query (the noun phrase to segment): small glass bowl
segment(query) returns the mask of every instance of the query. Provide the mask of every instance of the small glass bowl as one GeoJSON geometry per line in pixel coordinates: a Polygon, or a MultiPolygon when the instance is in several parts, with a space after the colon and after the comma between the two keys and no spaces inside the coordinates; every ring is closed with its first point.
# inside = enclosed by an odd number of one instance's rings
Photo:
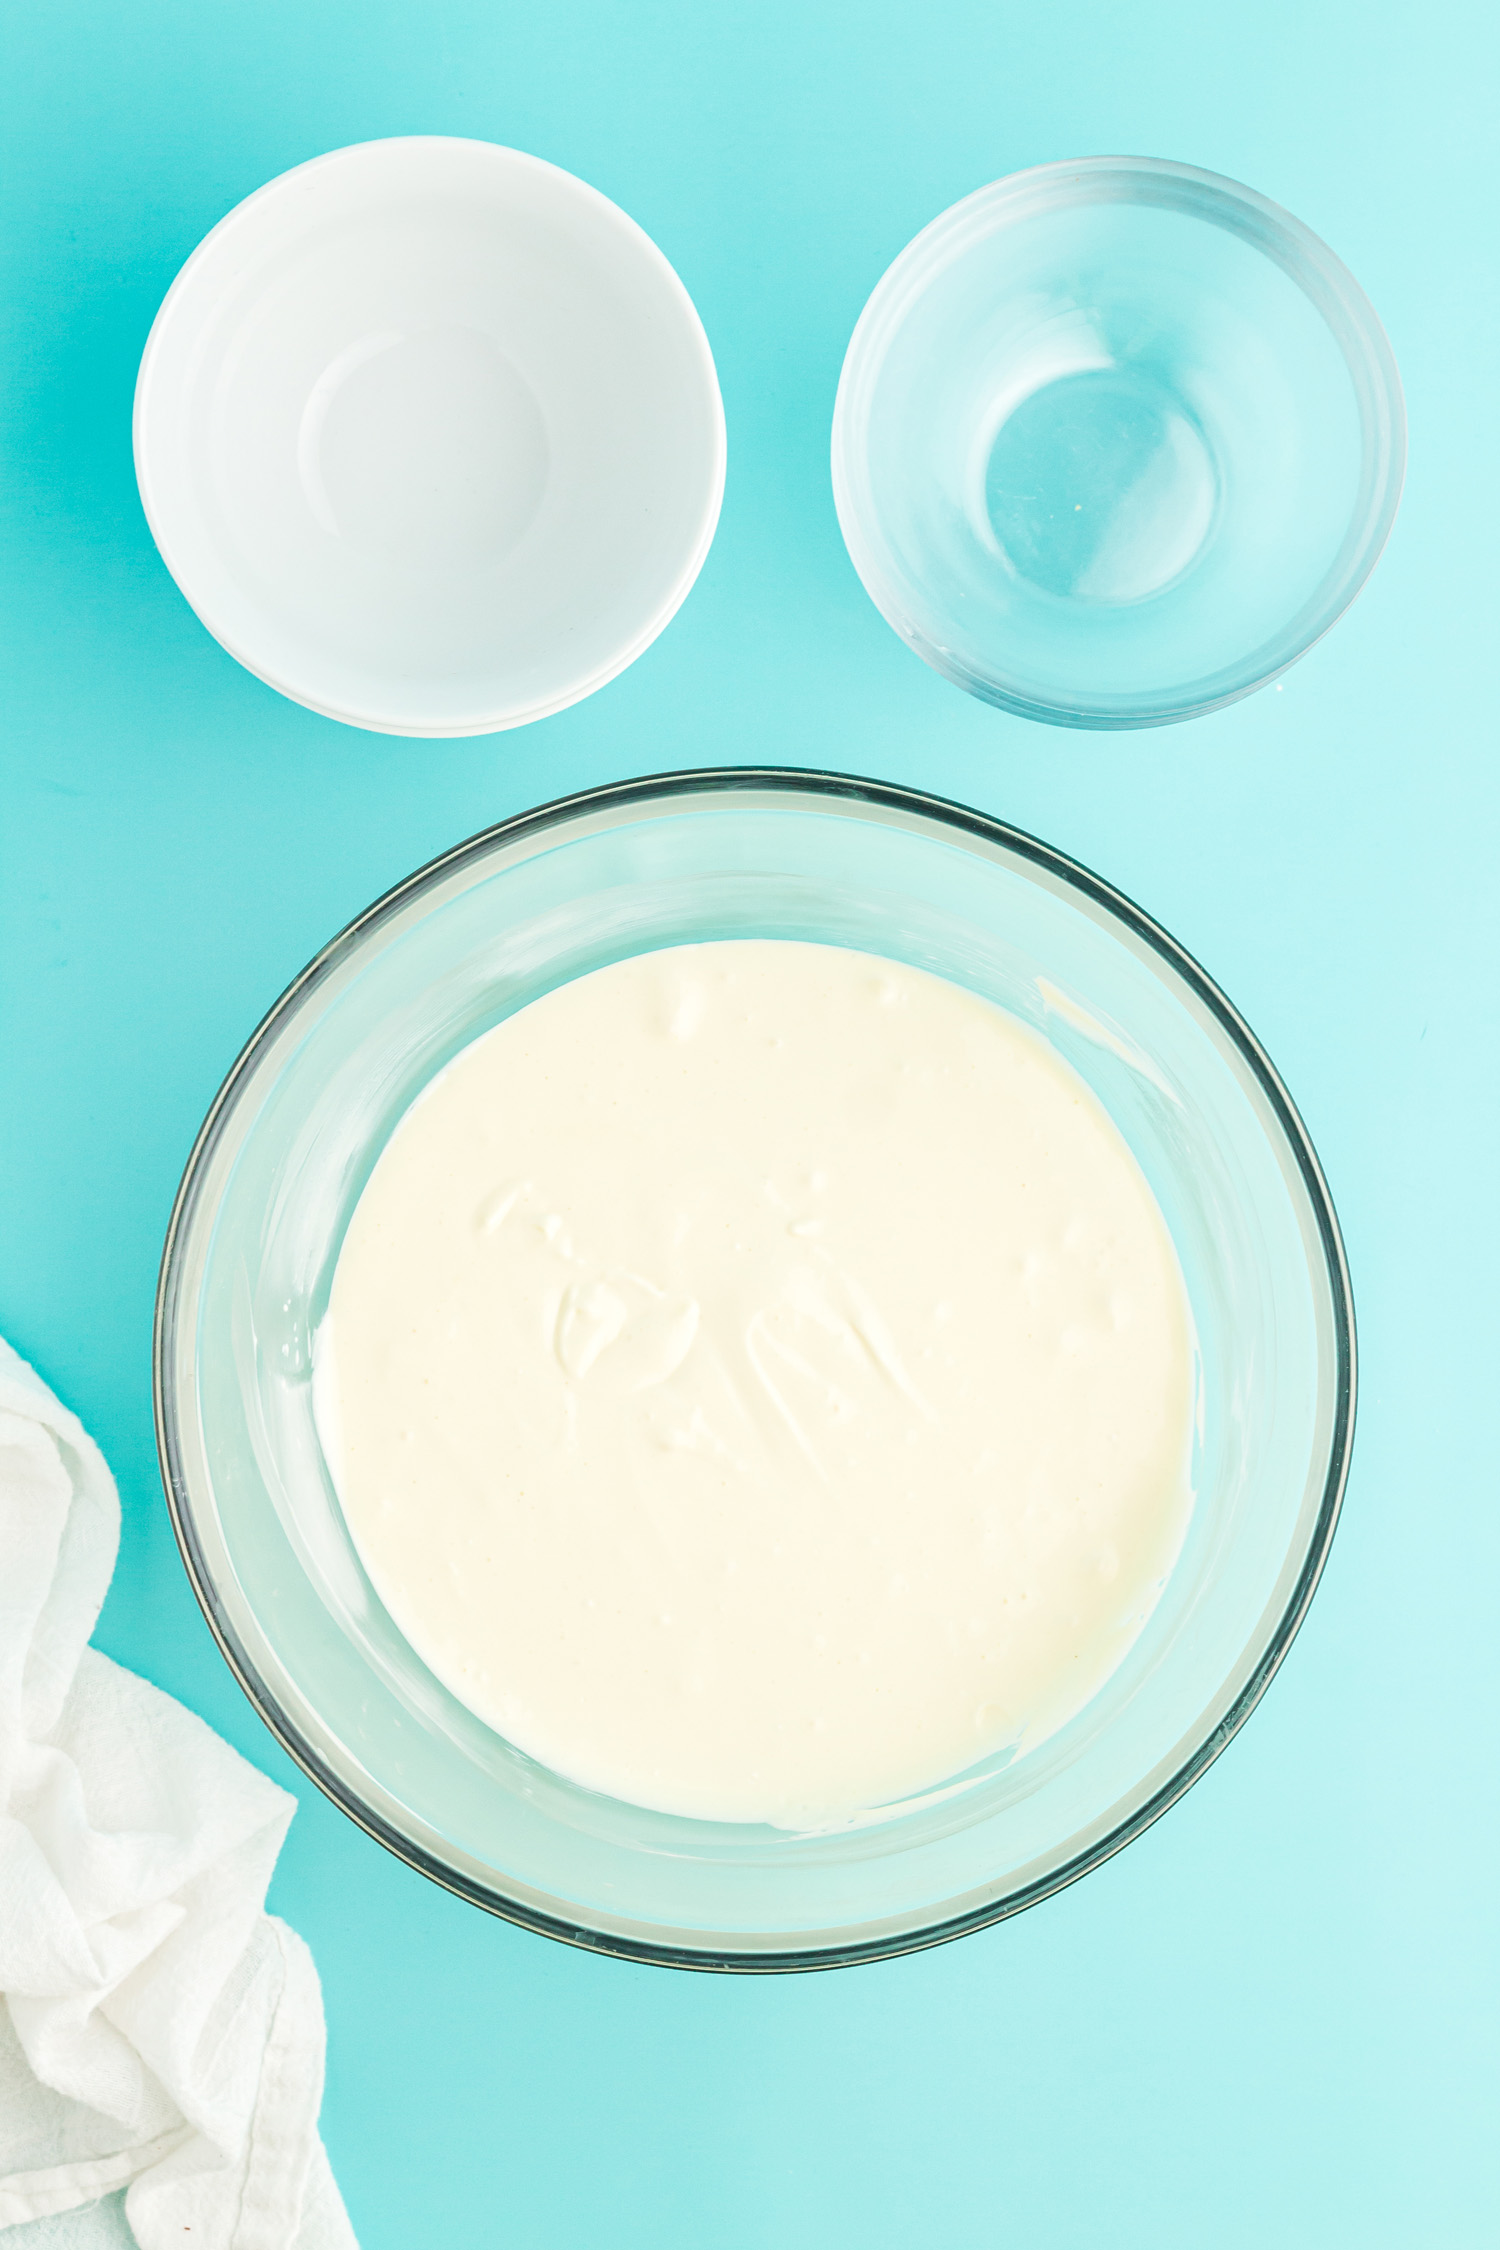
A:
{"type": "Polygon", "coordinates": [[[1286,669],[1338,619],[1374,567],[1395,518],[1405,467],[1405,414],[1396,363],[1372,305],[1331,250],[1284,210],[1240,184],[1186,166],[1142,158],[1096,158],[1030,169],[986,187],[943,213],[901,253],[871,294],[847,350],[834,413],[832,468],[838,518],[854,565],[881,613],[928,663],[971,693],[1024,716],[1073,726],[1140,727],[1192,717],[1245,695],[1286,669]]]}
{"type": "Polygon", "coordinates": [[[1337,1517],[1352,1436],[1354,1343],[1347,1273],[1333,1211],[1308,1139],[1269,1062],[1226,1000],[1175,943],[1116,892],[1031,838],[956,806],[866,781],[777,771],[716,771],[609,787],[504,823],[404,882],[331,943],[277,1004],[234,1066],[191,1155],[167,1237],[156,1315],[156,1416],[164,1480],[183,1555],[209,1623],[247,1692],[304,1771],[374,1837],[455,1892],[514,1920],[582,1945],[681,1966],[781,1970],[864,1960],[953,1936],[1020,1909],[1097,1865],[1166,1809],[1214,1758],[1263,1692],[1310,1602],[1337,1517]],[[530,1760],[456,1701],[404,1641],[365,1575],[334,1495],[312,1413],[313,1344],[350,1214],[390,1132],[423,1086],[468,1042],[544,991],[607,962],[670,944],[753,935],[820,941],[895,957],[986,994],[1038,1029],[1094,1088],[1140,1161],[1169,1225],[1186,1279],[1200,1350],[1195,1509],[1180,1558],[1141,1636],[1095,1699],[1029,1756],[1004,1753],[921,1798],[835,1830],[803,1834],[674,1818],[591,1793],[530,1760]]]}

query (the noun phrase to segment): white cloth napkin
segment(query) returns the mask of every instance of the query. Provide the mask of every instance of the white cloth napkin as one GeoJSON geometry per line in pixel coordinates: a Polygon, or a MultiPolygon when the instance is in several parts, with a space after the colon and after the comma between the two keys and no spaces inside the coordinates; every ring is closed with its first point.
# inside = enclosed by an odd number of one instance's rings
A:
{"type": "Polygon", "coordinates": [[[114,1565],[119,1533],[119,1498],[98,1447],[28,1366],[0,1340],[0,1992],[0,2230],[30,2222],[17,2244],[115,2245],[131,2235],[143,2250],[352,2250],[355,2240],[316,2131],[324,2068],[324,2029],[318,1977],[303,1941],[263,1909],[266,1887],[295,1803],[174,1700],[87,1646],[114,1565]]]}

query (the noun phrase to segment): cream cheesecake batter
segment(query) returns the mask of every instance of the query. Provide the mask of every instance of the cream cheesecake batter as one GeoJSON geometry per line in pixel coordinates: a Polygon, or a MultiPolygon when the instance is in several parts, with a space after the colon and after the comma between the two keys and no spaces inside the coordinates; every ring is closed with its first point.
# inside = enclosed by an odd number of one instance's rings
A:
{"type": "Polygon", "coordinates": [[[682,1815],[797,1826],[900,1800],[1011,1744],[1026,1752],[1094,1695],[1138,1634],[1179,1551],[1191,1505],[1192,1335],[1183,1282],[1164,1222],[1137,1163],[1095,1097],[1047,1043],[993,1004],[932,975],[839,947],[752,939],[628,958],[551,992],[472,1043],[421,1093],[380,1156],[347,1230],[315,1359],[319,1426],[349,1527],[377,1591],[417,1653],[463,1702],[525,1752],[592,1789],[682,1815]]]}

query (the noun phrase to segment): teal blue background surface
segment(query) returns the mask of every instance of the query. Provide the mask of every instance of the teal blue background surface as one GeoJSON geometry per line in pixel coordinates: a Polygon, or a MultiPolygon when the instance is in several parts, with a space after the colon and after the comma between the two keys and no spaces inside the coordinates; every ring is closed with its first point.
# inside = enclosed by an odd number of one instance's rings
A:
{"type": "Polygon", "coordinates": [[[1497,16],[1491,5],[1069,0],[1060,5],[558,0],[4,0],[0,95],[3,513],[0,529],[0,1326],[95,1430],[120,1480],[126,1527],[100,1644],[184,1699],[302,1799],[271,1897],[315,1948],[330,2022],[324,2132],[364,2250],[843,2250],[1464,2250],[1496,2241],[1496,1585],[1497,770],[1494,714],[1497,16]],[[150,1414],[150,1317],[161,1237],[195,1128],[248,1031],[312,952],[377,893],[458,838],[532,803],[618,776],[720,761],[846,768],[957,796],[1037,832],[1122,886],[1191,948],[1240,1005],[1286,1076],[1322,1154],[1347,1235],[1360,1320],[1363,1386],[1353,1476],[1329,1571],[1297,1646],[1245,1734],[1171,1815],[1099,1873],[1017,1920],[936,1952],[829,1976],[737,1981],[620,1965],[521,1933],[446,1896],[369,1843],[296,1774],[238,1692],[192,1602],[160,1498],[150,1414]],[[725,390],[730,467],[722,527],[700,582],[661,641],[594,700],[518,734],[444,745],[371,737],[297,709],[237,667],[194,620],[155,554],[134,491],[129,422],[135,368],[160,296],[202,233],[265,178],[340,143],[413,130],[489,136],[569,166],[621,203],[662,245],[700,306],[725,390]],[[929,673],[880,621],[842,551],[826,467],[833,392],[848,331],[885,264],[931,215],[988,179],[1039,160],[1125,149],[1231,173],[1289,206],[1349,261],[1386,321],[1408,386],[1411,474],[1391,547],[1355,609],[1281,685],[1198,724],[1134,736],[1068,735],[995,714],[929,673]]]}

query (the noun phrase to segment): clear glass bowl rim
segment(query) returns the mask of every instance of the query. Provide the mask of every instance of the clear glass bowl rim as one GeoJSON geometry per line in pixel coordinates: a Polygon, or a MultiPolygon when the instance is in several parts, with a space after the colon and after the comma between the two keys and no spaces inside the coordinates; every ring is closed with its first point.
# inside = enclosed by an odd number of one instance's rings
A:
{"type": "Polygon", "coordinates": [[[1300,1629],[1327,1560],[1347,1483],[1355,1420],[1356,1344],[1352,1290],[1337,1215],[1312,1141],[1272,1062],[1237,1010],[1191,955],[1127,896],[1066,855],[1020,829],[957,802],[892,784],[812,768],[698,768],[605,785],[566,796],[496,823],[433,859],[386,892],[328,942],[274,1004],[248,1039],[216,1095],[190,1153],[169,1220],[159,1273],[153,1332],[153,1401],[159,1465],[172,1528],[195,1597],[218,1647],[259,1717],[311,1782],[366,1833],[420,1874],[501,1918],[583,1949],[668,1967],[769,1974],[844,1966],[921,1950],[1010,1917],[1078,1880],[1153,1825],[1213,1763],[1256,1707],[1300,1629]],[[951,1918],[842,1946],[739,1953],[693,1942],[645,1939],[548,1913],[449,1866],[366,1804],[299,1729],[260,1676],[238,1634],[203,1555],[177,1435],[182,1406],[174,1374],[176,1336],[183,1313],[181,1250],[210,1159],[260,1050],[277,1027],[396,913],[487,853],[556,831],[580,815],[619,814],[738,791],[834,802],[927,821],[1013,853],[1115,917],[1187,984],[1229,1037],[1269,1104],[1307,1190],[1324,1259],[1335,1343],[1335,1399],[1321,1500],[1307,1552],[1283,1610],[1235,1704],[1149,1799],[1084,1851],[1039,1878],[951,1918]]]}
{"type": "MultiPolygon", "coordinates": [[[[1394,353],[1374,306],[1350,270],[1323,239],[1285,207],[1231,177],[1167,159],[1125,155],[1098,155],[1031,166],[988,183],[941,212],[902,248],[874,285],[850,336],[837,386],[831,438],[831,472],[836,513],[851,560],[873,603],[896,633],[942,676],[1001,709],[1044,723],[1086,728],[1127,729],[1176,723],[1222,708],[1279,678],[1337,623],[1366,584],[1390,537],[1404,487],[1408,446],[1404,394],[1394,353]],[[1031,695],[996,666],[981,672],[937,647],[914,623],[867,527],[876,520],[869,502],[860,434],[888,341],[935,274],[976,240],[1030,211],[1047,207],[1066,184],[1113,179],[1156,183],[1157,198],[1203,206],[1197,215],[1228,227],[1270,256],[1311,296],[1335,333],[1358,386],[1363,376],[1367,444],[1365,533],[1342,575],[1308,623],[1266,661],[1271,643],[1246,653],[1238,678],[1212,693],[1176,698],[1166,694],[1141,708],[1111,707],[1104,699],[1052,700],[1031,695]]],[[[1136,200],[1079,193],[1072,200],[1136,200]]]]}

